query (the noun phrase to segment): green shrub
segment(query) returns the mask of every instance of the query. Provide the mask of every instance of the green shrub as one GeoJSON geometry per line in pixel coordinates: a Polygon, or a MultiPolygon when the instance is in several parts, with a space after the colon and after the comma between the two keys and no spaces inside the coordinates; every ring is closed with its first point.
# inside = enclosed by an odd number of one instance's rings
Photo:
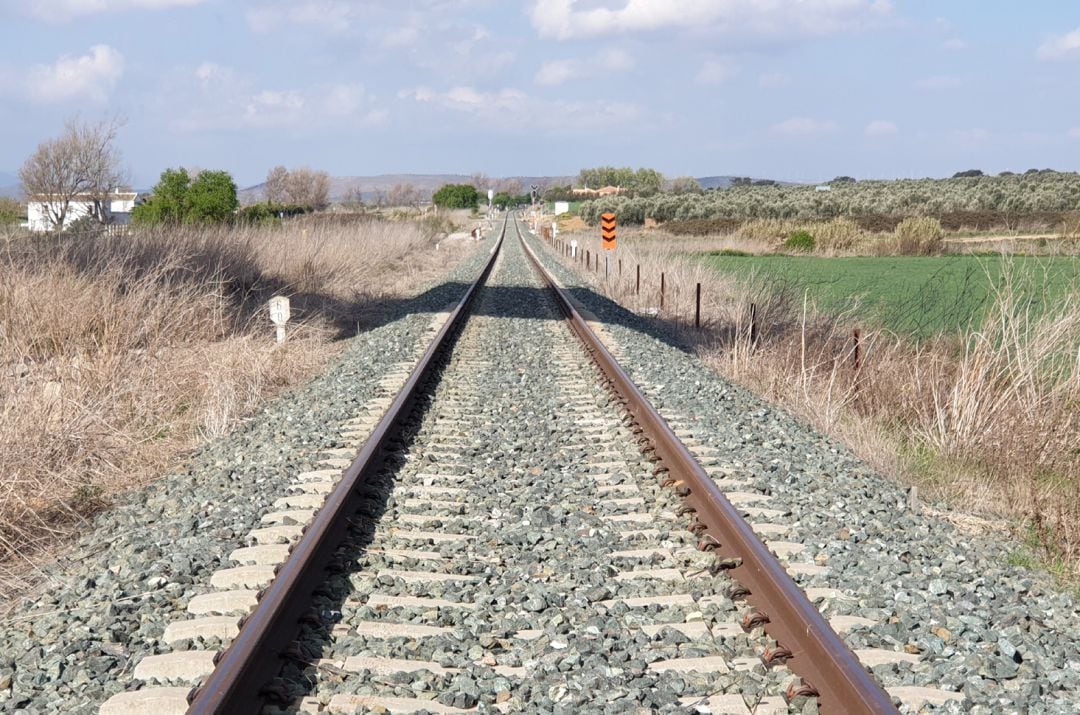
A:
{"type": "Polygon", "coordinates": [[[896,252],[901,255],[917,256],[922,255],[939,255],[944,248],[942,224],[937,218],[913,217],[904,220],[897,227],[894,233],[896,252]]]}
{"type": "Polygon", "coordinates": [[[24,206],[19,202],[13,199],[6,197],[0,197],[0,225],[5,224],[18,223],[26,214],[24,206]]]}
{"type": "Polygon", "coordinates": [[[786,249],[808,253],[813,251],[815,247],[815,238],[807,231],[803,230],[799,230],[792,233],[784,243],[786,249]]]}
{"type": "Polygon", "coordinates": [[[440,208],[457,209],[466,209],[475,208],[479,201],[479,194],[474,186],[468,184],[444,184],[433,196],[433,203],[440,208]]]}

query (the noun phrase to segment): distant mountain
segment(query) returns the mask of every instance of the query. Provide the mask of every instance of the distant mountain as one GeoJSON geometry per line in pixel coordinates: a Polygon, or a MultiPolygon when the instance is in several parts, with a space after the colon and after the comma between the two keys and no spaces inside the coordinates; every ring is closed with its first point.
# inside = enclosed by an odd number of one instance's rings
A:
{"type": "MultiPolygon", "coordinates": [[[[732,185],[733,180],[741,177],[731,176],[712,176],[708,177],[701,177],[696,179],[703,189],[711,189],[715,188],[719,189],[728,188],[732,185]]],[[[795,185],[799,182],[780,181],[775,182],[780,185],[795,185]]],[[[756,182],[761,177],[753,177],[756,182]]]]}
{"type": "Polygon", "coordinates": [[[0,171],[0,196],[13,198],[17,198],[21,196],[21,182],[16,172],[0,171]]]}
{"type": "MultiPolygon", "coordinates": [[[[331,185],[330,192],[332,200],[339,200],[358,189],[366,200],[372,199],[376,192],[388,192],[396,186],[410,184],[428,198],[443,185],[449,183],[471,183],[471,177],[463,174],[383,174],[385,175],[331,177],[331,185]]],[[[517,181],[525,192],[534,184],[544,188],[551,186],[572,184],[574,177],[567,176],[557,176],[535,177],[518,176],[516,177],[490,177],[491,188],[497,189],[509,182],[517,181]]],[[[243,189],[240,193],[241,200],[246,203],[261,200],[264,183],[243,189]]]]}
{"type": "Polygon", "coordinates": [[[731,184],[731,180],[736,177],[728,176],[711,176],[709,177],[700,177],[696,179],[699,184],[703,189],[724,188],[728,188],[731,184]]]}

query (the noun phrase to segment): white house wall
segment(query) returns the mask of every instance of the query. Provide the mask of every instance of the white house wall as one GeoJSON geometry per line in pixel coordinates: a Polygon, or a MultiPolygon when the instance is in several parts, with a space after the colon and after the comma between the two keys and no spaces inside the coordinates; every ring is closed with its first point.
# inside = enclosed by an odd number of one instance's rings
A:
{"type": "MultiPolygon", "coordinates": [[[[31,231],[49,231],[54,229],[47,206],[51,206],[54,214],[60,210],[61,202],[54,202],[30,201],[27,208],[28,225],[31,231]]],[[[69,203],[64,225],[65,228],[80,218],[93,215],[94,202],[86,201],[73,201],[69,203]]]]}

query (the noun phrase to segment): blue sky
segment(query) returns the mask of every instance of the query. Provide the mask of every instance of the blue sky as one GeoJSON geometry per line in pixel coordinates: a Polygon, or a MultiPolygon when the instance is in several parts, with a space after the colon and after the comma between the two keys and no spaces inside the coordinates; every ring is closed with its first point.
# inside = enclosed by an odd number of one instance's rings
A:
{"type": "Polygon", "coordinates": [[[992,0],[395,0],[0,0],[0,171],[16,170],[37,143],[59,133],[67,116],[127,118],[120,142],[134,184],[148,187],[167,165],[228,169],[242,186],[260,182],[273,164],[306,165],[340,175],[395,173],[575,174],[582,166],[605,164],[652,166],[671,176],[731,174],[809,181],[845,174],[868,178],[948,175],[962,169],[1080,168],[1080,2],[1064,0],[1023,3],[992,0]]]}

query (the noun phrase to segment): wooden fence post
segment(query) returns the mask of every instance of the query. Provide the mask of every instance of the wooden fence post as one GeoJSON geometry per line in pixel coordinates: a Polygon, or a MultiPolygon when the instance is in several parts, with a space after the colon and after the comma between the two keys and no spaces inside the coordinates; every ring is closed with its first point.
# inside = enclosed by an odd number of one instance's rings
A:
{"type": "Polygon", "coordinates": [[[701,285],[700,282],[696,284],[695,311],[695,328],[700,330],[701,324],[701,285]]]}

